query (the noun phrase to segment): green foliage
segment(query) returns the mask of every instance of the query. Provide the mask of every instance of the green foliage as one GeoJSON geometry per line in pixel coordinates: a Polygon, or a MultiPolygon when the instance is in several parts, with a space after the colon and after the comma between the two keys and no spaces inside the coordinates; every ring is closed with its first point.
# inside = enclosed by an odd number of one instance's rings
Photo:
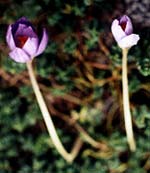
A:
{"type": "Polygon", "coordinates": [[[123,6],[117,1],[109,2],[102,0],[67,0],[63,1],[59,0],[9,0],[5,1],[0,1],[0,86],[0,173],[92,173],[148,173],[150,170],[150,146],[149,142],[150,138],[150,86],[149,82],[150,68],[150,58],[149,28],[145,28],[135,27],[135,33],[140,34],[140,40],[138,44],[129,51],[128,62],[129,92],[132,116],[137,149],[134,153],[130,152],[128,146],[125,132],[122,105],[121,69],[122,57],[121,50],[111,37],[110,28],[112,17],[119,13],[116,8],[123,6]],[[31,85],[25,64],[17,63],[8,57],[9,50],[5,42],[5,35],[8,25],[12,23],[22,16],[26,16],[32,21],[36,28],[46,27],[49,34],[49,42],[45,52],[33,60],[33,65],[38,82],[60,138],[66,149],[70,151],[74,143],[76,137],[80,136],[84,144],[79,152],[78,156],[72,164],[68,164],[60,155],[55,148],[48,134],[31,85]],[[89,135],[97,141],[101,141],[101,148],[96,147],[85,141],[84,136],[77,127],[77,125],[81,126],[89,135]]]}
{"type": "Polygon", "coordinates": [[[87,44],[88,49],[92,49],[93,48],[97,45],[99,38],[99,31],[98,31],[94,28],[90,29],[87,29],[86,34],[87,32],[88,36],[85,42],[86,46],[87,44]]]}
{"type": "Polygon", "coordinates": [[[138,67],[139,69],[142,74],[142,75],[147,76],[149,76],[150,74],[150,58],[141,58],[141,59],[138,63],[138,67]]]}
{"type": "Polygon", "coordinates": [[[17,19],[19,15],[20,16],[25,16],[26,13],[26,17],[28,17],[32,19],[36,18],[37,14],[40,12],[41,8],[42,7],[38,4],[36,4],[36,0],[32,0],[32,1],[30,0],[22,1],[18,3],[17,1],[13,0],[9,7],[10,8],[7,8],[4,15],[4,19],[2,20],[7,21],[13,21],[14,18],[17,19]],[[32,8],[32,12],[31,14],[31,10],[32,8]]]}
{"type": "Polygon", "coordinates": [[[142,106],[134,110],[133,115],[137,116],[135,117],[136,119],[136,123],[139,128],[146,128],[147,126],[147,122],[149,121],[150,117],[150,113],[146,106],[144,106],[146,105],[142,106]]]}
{"type": "MultiPolygon", "coordinates": [[[[150,74],[150,57],[149,59],[150,55],[150,45],[148,39],[141,39],[141,49],[145,51],[140,51],[140,50],[136,48],[136,50],[135,48],[137,56],[136,59],[138,68],[140,72],[143,76],[149,76],[150,74]]],[[[142,30],[144,31],[141,34],[141,38],[148,38],[150,35],[149,31],[146,30],[148,30],[147,28],[142,30]]]]}
{"type": "Polygon", "coordinates": [[[17,74],[23,72],[26,68],[27,67],[23,64],[19,63],[17,63],[13,61],[8,57],[6,57],[3,59],[3,63],[4,69],[8,72],[9,72],[13,74],[17,74]]]}
{"type": "Polygon", "coordinates": [[[59,22],[61,18],[61,14],[57,12],[58,13],[55,13],[48,18],[48,22],[50,26],[54,26],[55,25],[59,22]]]}
{"type": "Polygon", "coordinates": [[[65,41],[64,44],[64,48],[63,49],[65,53],[72,54],[75,50],[77,46],[78,43],[77,40],[73,39],[75,38],[68,37],[65,41]]]}

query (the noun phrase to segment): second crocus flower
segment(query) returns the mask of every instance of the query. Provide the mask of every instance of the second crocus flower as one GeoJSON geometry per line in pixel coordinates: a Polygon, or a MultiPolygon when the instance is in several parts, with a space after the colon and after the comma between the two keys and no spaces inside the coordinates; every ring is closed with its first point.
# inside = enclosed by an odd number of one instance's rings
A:
{"type": "Polygon", "coordinates": [[[140,38],[139,35],[135,34],[133,34],[133,28],[132,23],[129,17],[125,15],[121,17],[117,19],[116,19],[112,22],[112,26],[111,27],[112,33],[114,37],[120,48],[124,49],[125,48],[129,48],[133,46],[134,45],[136,45],[140,38]]]}
{"type": "Polygon", "coordinates": [[[35,57],[42,53],[45,49],[48,42],[48,36],[46,30],[44,29],[40,36],[36,33],[35,29],[29,21],[24,17],[22,17],[13,24],[11,25],[9,25],[6,36],[6,40],[9,47],[11,51],[10,51],[9,55],[14,61],[22,63],[25,63],[31,60],[35,57]]]}

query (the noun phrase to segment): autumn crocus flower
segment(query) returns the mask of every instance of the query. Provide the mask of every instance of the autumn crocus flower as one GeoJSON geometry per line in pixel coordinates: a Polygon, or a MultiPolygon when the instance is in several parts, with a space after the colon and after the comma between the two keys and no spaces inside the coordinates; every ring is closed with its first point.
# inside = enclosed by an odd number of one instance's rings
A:
{"type": "Polygon", "coordinates": [[[29,21],[24,17],[22,17],[13,24],[9,25],[6,36],[6,40],[9,47],[11,51],[10,51],[9,55],[14,61],[22,63],[25,63],[31,60],[35,57],[42,53],[45,49],[48,42],[48,38],[46,30],[44,29],[40,36],[36,33],[35,29],[29,21]]]}
{"type": "Polygon", "coordinates": [[[133,132],[132,121],[131,113],[130,108],[129,90],[128,87],[128,80],[127,73],[128,75],[127,66],[127,57],[129,49],[130,48],[134,45],[136,45],[139,39],[139,35],[135,34],[133,34],[133,28],[132,23],[129,17],[125,15],[117,19],[116,19],[112,22],[112,26],[111,27],[112,33],[119,46],[122,50],[122,80],[123,104],[123,109],[124,117],[125,127],[127,138],[128,143],[131,150],[131,151],[135,151],[136,149],[136,145],[133,132]]]}
{"type": "Polygon", "coordinates": [[[112,29],[112,33],[114,37],[120,48],[125,49],[123,48],[128,48],[132,47],[132,46],[137,44],[138,40],[140,39],[138,34],[133,34],[133,28],[132,23],[129,17],[125,15],[119,18],[120,19],[116,19],[112,22],[111,31],[112,29]]]}
{"type": "Polygon", "coordinates": [[[68,153],[61,142],[61,141],[58,135],[51,117],[44,99],[39,87],[32,65],[32,59],[42,53],[45,49],[48,42],[48,38],[45,28],[40,36],[39,37],[35,31],[35,30],[30,22],[24,17],[23,17],[18,20],[15,24],[9,25],[7,33],[6,38],[7,43],[11,51],[9,54],[10,57],[17,62],[24,63],[26,63],[29,76],[37,101],[43,117],[46,126],[53,143],[57,150],[62,156],[66,161],[71,163],[74,160],[78,153],[82,144],[80,140],[76,141],[73,148],[70,153],[68,153]]]}

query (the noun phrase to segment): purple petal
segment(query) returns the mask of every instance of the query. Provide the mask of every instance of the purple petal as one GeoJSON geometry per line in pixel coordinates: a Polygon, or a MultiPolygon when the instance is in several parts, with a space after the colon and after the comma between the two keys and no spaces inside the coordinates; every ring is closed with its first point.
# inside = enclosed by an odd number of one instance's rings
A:
{"type": "Polygon", "coordinates": [[[34,32],[31,26],[27,26],[23,24],[19,24],[19,25],[15,34],[15,37],[19,35],[20,36],[21,35],[31,37],[37,37],[36,33],[34,32]]]}
{"type": "Polygon", "coordinates": [[[29,22],[27,18],[24,16],[20,18],[14,23],[17,24],[17,23],[20,24],[18,23],[24,24],[28,26],[31,26],[32,25],[31,22],[29,22]]]}
{"type": "Polygon", "coordinates": [[[36,57],[37,56],[42,53],[45,49],[47,45],[48,41],[48,37],[45,27],[43,30],[43,35],[40,43],[38,49],[36,53],[36,57]]]}
{"type": "Polygon", "coordinates": [[[10,58],[17,62],[22,63],[26,63],[26,62],[31,60],[32,58],[25,53],[25,51],[23,51],[23,50],[19,48],[15,48],[14,50],[9,53],[10,58]]]}
{"type": "Polygon", "coordinates": [[[28,38],[28,39],[22,48],[24,51],[32,57],[35,55],[38,47],[38,38],[28,38]]]}
{"type": "Polygon", "coordinates": [[[19,24],[22,24],[28,27],[29,26],[31,26],[34,31],[34,28],[30,22],[28,21],[26,17],[22,17],[16,21],[12,26],[12,32],[14,36],[18,28],[19,24]]]}
{"type": "Polygon", "coordinates": [[[131,21],[129,17],[127,16],[126,15],[127,25],[126,23],[125,33],[128,35],[132,34],[133,30],[132,22],[131,21]]]}
{"type": "Polygon", "coordinates": [[[12,33],[12,32],[11,28],[12,30],[11,25],[9,25],[6,35],[6,40],[8,45],[11,50],[12,50],[16,47],[12,33]]]}
{"type": "Polygon", "coordinates": [[[118,19],[119,21],[120,26],[122,23],[127,23],[127,22],[129,18],[128,16],[124,15],[118,18],[120,19],[118,19]]]}
{"type": "Polygon", "coordinates": [[[20,17],[22,18],[18,19],[16,23],[24,24],[24,25],[28,26],[32,26],[32,23],[28,21],[28,19],[27,18],[23,16],[24,17],[20,17]]]}
{"type": "Polygon", "coordinates": [[[121,40],[122,38],[126,36],[126,34],[123,30],[119,24],[119,22],[116,18],[112,23],[111,30],[114,37],[117,42],[121,40]]]}
{"type": "Polygon", "coordinates": [[[125,37],[121,40],[118,42],[119,47],[122,48],[129,48],[133,46],[134,45],[136,45],[140,38],[139,35],[135,34],[131,34],[131,35],[125,37]]]}

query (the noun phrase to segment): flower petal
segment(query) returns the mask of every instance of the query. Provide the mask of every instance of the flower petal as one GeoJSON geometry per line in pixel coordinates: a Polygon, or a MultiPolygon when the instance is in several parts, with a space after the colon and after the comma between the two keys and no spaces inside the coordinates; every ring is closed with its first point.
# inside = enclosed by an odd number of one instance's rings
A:
{"type": "Polygon", "coordinates": [[[139,35],[135,34],[131,34],[131,35],[125,37],[121,40],[118,42],[119,47],[122,48],[129,48],[133,46],[134,45],[136,45],[140,38],[139,35]]]}
{"type": "Polygon", "coordinates": [[[117,42],[121,40],[122,38],[126,36],[126,34],[123,30],[119,24],[119,21],[116,19],[115,19],[112,24],[111,29],[112,33],[114,37],[117,42]]]}
{"type": "Polygon", "coordinates": [[[40,43],[38,49],[36,53],[36,57],[37,56],[42,53],[45,49],[47,45],[48,41],[48,37],[45,27],[43,30],[43,35],[40,43]]]}
{"type": "Polygon", "coordinates": [[[24,51],[20,48],[15,48],[14,50],[9,53],[10,58],[17,62],[23,63],[27,63],[26,62],[31,60],[32,58],[28,55],[27,55],[25,51],[24,51]]]}
{"type": "Polygon", "coordinates": [[[20,24],[18,23],[23,24],[27,26],[32,26],[32,23],[28,21],[28,19],[27,18],[23,16],[24,17],[22,17],[16,21],[16,25],[17,23],[20,24]]]}
{"type": "Polygon", "coordinates": [[[125,30],[125,33],[128,35],[132,34],[133,30],[133,28],[131,20],[128,16],[126,16],[127,22],[125,30]]]}
{"type": "Polygon", "coordinates": [[[27,40],[22,48],[26,53],[32,57],[34,57],[36,53],[38,46],[38,38],[28,38],[28,40],[27,40]]]}
{"type": "Polygon", "coordinates": [[[8,45],[11,50],[12,50],[16,47],[12,33],[12,29],[10,24],[9,26],[6,34],[6,40],[8,45]]]}
{"type": "Polygon", "coordinates": [[[12,26],[12,32],[14,36],[18,28],[19,24],[22,24],[27,27],[31,26],[34,31],[34,28],[30,22],[28,21],[26,17],[22,17],[16,21],[12,26]]]}
{"type": "Polygon", "coordinates": [[[19,24],[17,30],[15,34],[15,37],[19,35],[19,36],[22,35],[30,37],[37,37],[36,33],[34,32],[31,26],[28,26],[24,24],[19,24]]]}

